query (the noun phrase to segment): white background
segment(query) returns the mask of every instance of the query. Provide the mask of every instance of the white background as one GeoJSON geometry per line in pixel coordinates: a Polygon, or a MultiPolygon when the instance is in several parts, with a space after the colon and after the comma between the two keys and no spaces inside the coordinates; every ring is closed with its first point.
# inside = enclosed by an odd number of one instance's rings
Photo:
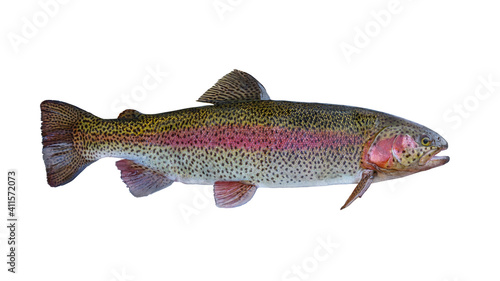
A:
{"type": "MultiPolygon", "coordinates": [[[[500,94],[500,6],[492,1],[335,1],[187,1],[75,1],[44,7],[48,0],[34,1],[3,1],[0,8],[0,91],[2,98],[1,179],[6,180],[7,168],[19,170],[18,209],[18,275],[7,273],[7,228],[0,227],[0,280],[375,280],[424,280],[431,281],[500,280],[500,248],[498,162],[498,137],[500,94]],[[448,139],[450,162],[445,166],[400,180],[374,184],[364,196],[344,211],[339,210],[355,185],[345,185],[290,189],[260,189],[250,203],[236,209],[218,209],[212,200],[212,187],[176,184],[152,196],[136,199],[128,192],[111,158],[96,162],[65,187],[51,188],[46,182],[40,131],[40,102],[46,99],[64,100],[104,118],[114,118],[127,106],[149,114],[197,106],[196,99],[218,79],[235,68],[248,72],[260,81],[273,99],[356,105],[395,114],[435,129],[448,139]],[[142,83],[154,69],[162,72],[153,87],[141,92],[142,83]],[[356,52],[347,56],[341,49],[349,44],[356,52]],[[492,80],[488,91],[481,80],[492,80]]],[[[6,189],[0,195],[2,217],[6,217],[6,189]]]]}

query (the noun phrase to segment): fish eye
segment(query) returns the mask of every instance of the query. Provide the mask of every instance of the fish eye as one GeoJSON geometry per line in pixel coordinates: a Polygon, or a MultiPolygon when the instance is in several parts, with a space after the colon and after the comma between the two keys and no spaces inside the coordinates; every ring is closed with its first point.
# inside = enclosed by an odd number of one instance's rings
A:
{"type": "Polygon", "coordinates": [[[429,146],[431,142],[429,137],[425,136],[423,138],[422,136],[421,143],[423,146],[429,146]]]}

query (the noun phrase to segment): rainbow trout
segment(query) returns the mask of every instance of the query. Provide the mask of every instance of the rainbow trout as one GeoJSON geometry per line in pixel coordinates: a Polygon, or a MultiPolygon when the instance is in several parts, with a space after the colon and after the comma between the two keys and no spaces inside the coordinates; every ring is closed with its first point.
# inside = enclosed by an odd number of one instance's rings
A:
{"type": "Polygon", "coordinates": [[[435,155],[448,147],[446,140],[435,132],[419,124],[388,114],[367,109],[347,106],[270,100],[265,88],[254,78],[245,72],[234,70],[222,78],[197,100],[211,105],[158,114],[145,114],[129,109],[121,113],[117,119],[102,119],[67,103],[47,100],[41,103],[43,155],[49,185],[54,187],[66,184],[71,181],[90,164],[104,157],[123,158],[115,163],[121,173],[121,177],[133,195],[139,197],[148,195],[167,187],[174,182],[213,185],[216,205],[225,208],[243,205],[251,199],[258,187],[301,187],[357,183],[355,189],[342,207],[347,207],[356,199],[362,196],[372,183],[402,177],[444,165],[449,161],[449,157],[435,155]]]}

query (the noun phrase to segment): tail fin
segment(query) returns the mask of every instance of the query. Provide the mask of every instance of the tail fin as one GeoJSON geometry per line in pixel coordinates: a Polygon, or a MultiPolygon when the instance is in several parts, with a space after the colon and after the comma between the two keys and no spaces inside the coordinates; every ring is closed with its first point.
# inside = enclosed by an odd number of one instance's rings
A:
{"type": "Polygon", "coordinates": [[[81,156],[75,148],[73,140],[73,133],[76,126],[80,119],[85,116],[94,116],[85,111],[69,104],[63,102],[46,100],[41,103],[41,107],[43,155],[44,162],[45,162],[48,184],[53,187],[63,185],[71,181],[90,164],[95,160],[88,160],[81,156]]]}

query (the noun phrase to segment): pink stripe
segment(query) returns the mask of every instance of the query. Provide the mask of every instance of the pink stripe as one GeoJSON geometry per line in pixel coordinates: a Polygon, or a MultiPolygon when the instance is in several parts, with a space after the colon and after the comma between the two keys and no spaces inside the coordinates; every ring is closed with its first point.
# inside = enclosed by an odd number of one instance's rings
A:
{"type": "Polygon", "coordinates": [[[202,128],[183,130],[165,132],[157,137],[147,137],[148,143],[162,146],[183,147],[194,147],[234,149],[241,148],[252,150],[259,150],[264,148],[284,150],[289,149],[324,148],[335,148],[341,146],[359,145],[363,142],[361,136],[332,131],[320,131],[297,129],[291,129],[280,127],[272,127],[256,126],[252,127],[234,126],[214,126],[209,128],[202,128]]]}

